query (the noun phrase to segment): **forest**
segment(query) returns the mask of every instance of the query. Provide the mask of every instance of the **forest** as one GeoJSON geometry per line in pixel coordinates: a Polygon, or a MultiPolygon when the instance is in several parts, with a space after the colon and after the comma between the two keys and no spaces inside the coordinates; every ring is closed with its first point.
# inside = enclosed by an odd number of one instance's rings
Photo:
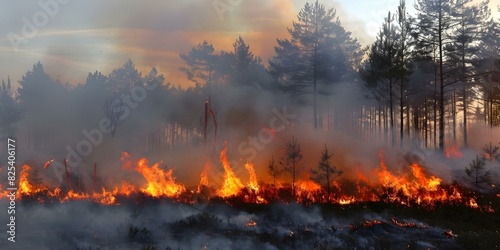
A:
{"type": "Polygon", "coordinates": [[[14,88],[10,78],[4,79],[0,90],[1,138],[17,135],[25,148],[48,153],[64,150],[64,143],[80,138],[82,129],[96,127],[100,118],[106,117],[112,119],[113,131],[108,134],[116,140],[129,140],[125,144],[127,150],[145,152],[168,150],[224,140],[237,140],[259,128],[272,108],[286,105],[299,115],[290,126],[297,124],[328,133],[337,130],[363,140],[382,140],[394,146],[402,146],[406,143],[444,150],[445,145],[468,146],[470,127],[480,124],[492,128],[499,126],[500,73],[498,20],[492,18],[486,1],[472,6],[469,0],[421,1],[415,3],[416,15],[409,15],[404,0],[395,11],[388,13],[374,43],[363,48],[352,33],[344,29],[334,9],[327,9],[319,3],[306,4],[288,29],[289,37],[276,38],[275,55],[266,63],[252,53],[250,45],[240,36],[235,39],[233,51],[217,51],[215,45],[203,40],[189,51],[182,51],[179,55],[186,64],[180,69],[194,86],[184,88],[171,82],[153,68],[148,72],[139,72],[131,60],[106,75],[99,71],[91,72],[83,84],[61,83],[45,71],[41,62],[37,62],[18,82],[20,87],[14,88]],[[160,87],[150,92],[125,121],[115,117],[123,115],[124,102],[112,102],[149,81],[157,81],[160,87]]]}
{"type": "MultiPolygon", "coordinates": [[[[155,67],[142,72],[131,58],[108,73],[98,69],[89,73],[83,83],[59,81],[56,73],[45,71],[43,61],[37,61],[19,80],[4,76],[0,87],[0,159],[7,159],[9,141],[15,140],[20,196],[24,206],[20,210],[29,214],[18,223],[34,230],[39,227],[37,212],[46,209],[69,209],[108,220],[112,226],[103,226],[97,230],[128,235],[126,246],[147,249],[160,241],[166,247],[198,248],[212,244],[231,249],[234,239],[244,239],[244,248],[286,248],[343,249],[376,245],[375,249],[384,249],[388,246],[424,248],[427,243],[446,249],[498,246],[500,166],[500,23],[488,1],[456,0],[414,0],[414,13],[405,0],[399,0],[398,7],[388,12],[372,44],[363,46],[352,32],[344,27],[336,10],[327,8],[319,1],[305,4],[288,24],[286,37],[276,37],[273,55],[266,61],[254,53],[242,34],[234,38],[232,49],[220,50],[217,45],[202,38],[189,50],[175,52],[184,65],[177,69],[186,77],[180,82],[173,82],[155,67]],[[179,213],[163,213],[171,221],[159,221],[157,211],[180,209],[179,213]],[[391,215],[420,219],[426,223],[397,219],[391,215]],[[89,204],[79,205],[82,200],[101,204],[96,208],[89,204]],[[460,233],[458,243],[454,233],[441,227],[452,228],[460,233]],[[197,232],[195,241],[185,236],[197,232]],[[363,241],[362,232],[372,233],[363,241]],[[104,216],[119,210],[121,215],[104,216]]],[[[68,245],[79,249],[113,245],[100,236],[85,240],[90,229],[84,228],[81,240],[70,232],[61,236],[68,245]]],[[[65,213],[60,228],[72,227],[73,216],[65,213]]],[[[0,184],[0,203],[7,193],[0,184]]],[[[46,219],[49,224],[56,219],[52,214],[46,219]]],[[[115,235],[117,246],[125,240],[115,235]]]]}

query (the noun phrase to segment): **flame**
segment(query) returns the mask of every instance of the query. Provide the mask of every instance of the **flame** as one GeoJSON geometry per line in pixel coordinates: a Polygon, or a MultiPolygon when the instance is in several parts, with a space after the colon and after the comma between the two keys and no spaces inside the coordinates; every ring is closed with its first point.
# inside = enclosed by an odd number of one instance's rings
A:
{"type": "Polygon", "coordinates": [[[455,158],[462,158],[463,156],[463,155],[459,150],[459,146],[455,145],[447,147],[446,146],[444,153],[446,157],[450,159],[455,158]]]}
{"type": "MultiPolygon", "coordinates": [[[[295,197],[284,198],[280,196],[283,190],[290,190],[290,185],[278,182],[276,186],[259,182],[253,163],[248,162],[244,165],[249,175],[247,186],[243,185],[241,180],[233,171],[227,157],[227,147],[220,152],[220,160],[224,170],[222,184],[218,190],[210,189],[202,194],[204,200],[217,196],[229,203],[233,202],[235,198],[246,203],[267,204],[271,202],[289,202],[291,198],[300,203],[308,204],[312,202],[345,205],[366,202],[388,202],[410,206],[423,206],[427,208],[432,208],[445,202],[454,204],[458,203],[485,211],[494,210],[484,205],[478,205],[474,196],[470,192],[462,193],[460,187],[455,185],[444,185],[441,179],[427,173],[424,167],[416,163],[409,164],[399,171],[391,171],[384,161],[383,153],[379,152],[380,162],[374,171],[376,179],[372,181],[360,170],[360,166],[355,166],[353,172],[355,179],[335,179],[330,185],[330,197],[327,197],[327,191],[318,183],[303,175],[295,182],[295,197]]],[[[135,197],[134,194],[144,194],[151,197],[160,198],[170,198],[180,202],[194,203],[199,201],[199,195],[205,187],[209,187],[208,175],[211,168],[211,161],[207,161],[200,176],[200,181],[197,189],[187,190],[183,184],[177,182],[173,175],[173,169],[164,169],[160,162],[149,166],[147,159],[143,158],[137,161],[131,161],[129,153],[123,152],[121,159],[123,163],[123,169],[134,170],[145,178],[142,186],[123,181],[105,187],[98,187],[95,192],[88,193],[83,191],[85,187],[72,190],[56,187],[51,190],[36,180],[31,167],[25,164],[20,174],[18,191],[21,199],[35,198],[41,203],[54,200],[62,202],[67,202],[73,200],[85,200],[94,202],[104,205],[119,205],[117,198],[128,197],[135,197]]],[[[5,197],[4,188],[0,186],[0,198],[5,197]]],[[[44,163],[46,169],[53,160],[44,163]]],[[[500,198],[500,194],[495,195],[500,198]]]]}
{"type": "Polygon", "coordinates": [[[204,168],[201,174],[200,175],[200,182],[197,189],[197,192],[200,193],[203,187],[208,187],[209,184],[208,179],[208,174],[211,168],[211,164],[210,161],[207,161],[205,164],[204,168]]]}
{"type": "Polygon", "coordinates": [[[353,197],[343,197],[345,198],[340,198],[339,200],[339,204],[342,205],[346,205],[354,203],[357,200],[353,197]]]}
{"type": "Polygon", "coordinates": [[[136,170],[143,175],[147,182],[146,188],[142,188],[141,191],[150,195],[154,197],[178,197],[184,190],[185,192],[185,187],[181,184],[176,183],[174,178],[172,175],[173,169],[165,170],[167,171],[161,169],[158,162],[151,167],[147,166],[148,162],[144,157],[137,164],[136,170]]]}
{"type": "Polygon", "coordinates": [[[123,195],[128,197],[129,196],[133,193],[137,192],[137,190],[135,186],[131,184],[124,181],[122,181],[121,186],[118,192],[118,194],[123,195]]]}
{"type": "Polygon", "coordinates": [[[52,159],[48,161],[44,164],[43,168],[46,169],[50,166],[50,163],[51,165],[54,161],[54,159],[52,159]]]}
{"type": "Polygon", "coordinates": [[[448,195],[446,191],[441,188],[442,179],[434,176],[428,176],[424,173],[424,169],[416,163],[413,163],[410,167],[412,173],[406,173],[395,175],[388,170],[386,165],[385,165],[382,153],[380,153],[380,164],[376,171],[380,182],[383,187],[394,189],[395,193],[389,194],[389,199],[392,201],[401,201],[401,204],[406,204],[410,200],[419,204],[423,203],[427,204],[431,204],[435,201],[440,201],[461,200],[461,194],[454,188],[452,195],[448,195]],[[407,199],[406,201],[401,199],[403,197],[397,197],[397,191],[401,191],[407,199]]]}
{"type": "Polygon", "coordinates": [[[240,179],[235,175],[227,159],[227,147],[221,151],[220,160],[222,165],[224,169],[224,182],[222,186],[217,192],[218,195],[223,198],[232,196],[237,195],[243,186],[240,179]]]}
{"type": "Polygon", "coordinates": [[[468,207],[469,206],[472,208],[477,208],[479,207],[475,199],[474,198],[470,198],[468,203],[468,207]]]}
{"type": "Polygon", "coordinates": [[[250,178],[249,180],[248,187],[253,190],[256,191],[260,190],[259,189],[259,185],[258,184],[256,175],[254,167],[252,163],[246,163],[245,166],[246,169],[248,170],[250,178]]]}
{"type": "Polygon", "coordinates": [[[20,168],[22,169],[20,175],[19,182],[19,186],[18,190],[22,197],[22,195],[27,196],[36,194],[44,191],[47,189],[43,186],[34,186],[29,180],[29,173],[31,172],[32,168],[26,164],[25,164],[20,168]]]}
{"type": "Polygon", "coordinates": [[[127,170],[132,170],[132,162],[128,159],[130,159],[130,154],[127,152],[122,152],[122,156],[120,158],[121,161],[123,162],[122,169],[127,170]]]}

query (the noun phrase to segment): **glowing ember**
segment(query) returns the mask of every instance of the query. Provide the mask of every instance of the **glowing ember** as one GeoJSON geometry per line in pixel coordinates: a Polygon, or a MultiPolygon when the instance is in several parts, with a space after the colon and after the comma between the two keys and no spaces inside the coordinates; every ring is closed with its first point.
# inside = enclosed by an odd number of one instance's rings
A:
{"type": "Polygon", "coordinates": [[[257,226],[257,222],[252,220],[253,221],[250,221],[246,223],[246,226],[253,227],[257,226]]]}
{"type": "Polygon", "coordinates": [[[54,159],[48,161],[44,164],[43,168],[46,169],[50,166],[50,163],[51,165],[54,161],[54,159]]]}
{"type": "Polygon", "coordinates": [[[474,198],[470,198],[469,201],[468,206],[470,206],[472,208],[478,208],[478,205],[474,198]]]}
{"type": "Polygon", "coordinates": [[[222,186],[217,192],[218,195],[223,198],[232,196],[237,195],[243,186],[240,179],[236,176],[230,166],[229,161],[228,163],[226,152],[227,154],[227,148],[224,148],[221,153],[220,158],[220,160],[224,169],[224,182],[222,186]]]}
{"type": "Polygon", "coordinates": [[[347,198],[340,198],[339,200],[339,204],[342,205],[347,205],[355,202],[357,200],[353,197],[349,197],[347,198]]]}

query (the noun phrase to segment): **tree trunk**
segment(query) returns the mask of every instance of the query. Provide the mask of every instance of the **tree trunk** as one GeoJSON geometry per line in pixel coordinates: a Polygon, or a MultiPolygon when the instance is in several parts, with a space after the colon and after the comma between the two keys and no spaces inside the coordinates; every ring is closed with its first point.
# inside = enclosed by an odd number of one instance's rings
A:
{"type": "Polygon", "coordinates": [[[444,83],[443,60],[443,26],[442,22],[443,16],[442,9],[442,0],[439,0],[439,13],[438,20],[439,24],[438,26],[439,58],[439,68],[440,82],[439,115],[439,149],[444,152],[444,138],[445,130],[444,115],[445,117],[444,108],[444,83]]]}

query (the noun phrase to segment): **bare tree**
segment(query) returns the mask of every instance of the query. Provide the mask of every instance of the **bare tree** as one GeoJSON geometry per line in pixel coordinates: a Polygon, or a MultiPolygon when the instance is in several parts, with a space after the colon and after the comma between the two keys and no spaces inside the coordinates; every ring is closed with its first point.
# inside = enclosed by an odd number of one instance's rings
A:
{"type": "Polygon", "coordinates": [[[120,118],[124,113],[124,100],[120,99],[111,98],[106,100],[104,105],[103,108],[105,117],[110,120],[110,126],[111,130],[110,133],[113,138],[114,138],[116,131],[117,128],[121,120],[120,118]]]}

